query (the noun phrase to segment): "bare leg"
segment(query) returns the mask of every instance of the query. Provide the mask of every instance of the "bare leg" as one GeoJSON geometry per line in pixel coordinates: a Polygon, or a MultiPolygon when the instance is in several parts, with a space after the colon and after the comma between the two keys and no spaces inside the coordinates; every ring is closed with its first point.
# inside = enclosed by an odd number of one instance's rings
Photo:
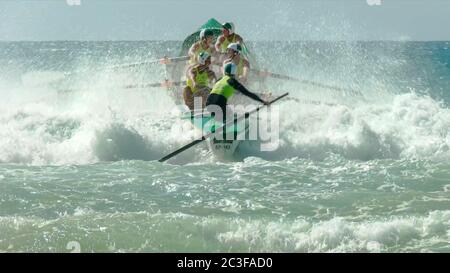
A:
{"type": "Polygon", "coordinates": [[[206,101],[208,97],[211,90],[210,88],[206,87],[202,87],[193,95],[196,97],[201,97],[202,101],[202,106],[204,109],[206,105],[206,101]]]}
{"type": "Polygon", "coordinates": [[[191,88],[188,86],[186,86],[183,91],[183,96],[185,104],[191,110],[195,109],[194,108],[194,94],[192,92],[191,88]]]}

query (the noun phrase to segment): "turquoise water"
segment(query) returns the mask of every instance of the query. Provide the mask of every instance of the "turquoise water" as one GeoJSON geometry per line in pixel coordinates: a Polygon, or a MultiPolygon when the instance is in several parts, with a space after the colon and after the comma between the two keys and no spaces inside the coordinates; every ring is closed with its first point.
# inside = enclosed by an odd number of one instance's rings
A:
{"type": "Polygon", "coordinates": [[[164,164],[156,160],[193,139],[195,134],[188,121],[179,119],[176,105],[166,89],[125,89],[124,85],[160,81],[166,75],[160,66],[144,67],[137,70],[106,70],[106,66],[177,54],[177,42],[2,42],[0,46],[0,195],[0,252],[70,252],[74,243],[81,252],[202,252],[450,252],[450,112],[448,108],[450,79],[450,43],[379,42],[353,43],[300,42],[294,43],[251,43],[260,65],[274,71],[326,84],[357,90],[359,94],[350,94],[299,83],[274,81],[267,83],[274,95],[289,91],[293,100],[280,101],[280,142],[277,151],[261,152],[250,144],[243,144],[235,161],[223,162],[214,158],[203,143],[164,164]],[[274,47],[283,49],[291,57],[275,58],[274,47]],[[67,76],[63,72],[87,71],[67,76]]]}

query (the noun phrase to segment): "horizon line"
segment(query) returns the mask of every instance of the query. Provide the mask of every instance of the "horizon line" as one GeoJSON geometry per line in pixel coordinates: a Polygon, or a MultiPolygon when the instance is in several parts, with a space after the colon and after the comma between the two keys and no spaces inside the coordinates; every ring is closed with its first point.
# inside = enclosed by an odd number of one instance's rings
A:
{"type": "MultiPolygon", "coordinates": [[[[323,40],[312,40],[246,40],[246,42],[450,42],[450,40],[438,40],[440,39],[432,40],[392,40],[388,39],[378,40],[376,39],[372,40],[368,39],[356,40],[323,40]]],[[[185,40],[133,40],[75,40],[69,39],[55,40],[1,40],[0,38],[0,42],[182,42],[185,40]]]]}

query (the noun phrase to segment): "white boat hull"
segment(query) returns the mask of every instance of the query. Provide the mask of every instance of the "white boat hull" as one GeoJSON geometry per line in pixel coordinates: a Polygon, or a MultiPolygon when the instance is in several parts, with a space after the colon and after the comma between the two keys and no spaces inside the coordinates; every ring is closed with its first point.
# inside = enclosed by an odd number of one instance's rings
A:
{"type": "Polygon", "coordinates": [[[238,146],[241,144],[242,140],[221,140],[212,139],[208,140],[208,146],[210,151],[218,158],[224,159],[228,159],[232,158],[238,146]]]}

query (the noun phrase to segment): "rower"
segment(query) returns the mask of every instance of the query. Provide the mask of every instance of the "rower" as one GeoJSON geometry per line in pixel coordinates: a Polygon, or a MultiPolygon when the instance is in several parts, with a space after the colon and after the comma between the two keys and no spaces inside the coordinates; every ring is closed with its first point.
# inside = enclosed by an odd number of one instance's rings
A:
{"type": "Polygon", "coordinates": [[[215,73],[210,69],[211,60],[211,56],[208,52],[204,51],[198,54],[197,60],[197,64],[193,65],[188,68],[187,74],[188,78],[187,81],[187,85],[183,91],[183,95],[184,101],[190,110],[194,110],[194,100],[196,97],[201,98],[202,102],[202,109],[205,107],[206,101],[211,89],[209,86],[210,83],[214,83],[216,79],[215,73]]]}
{"type": "Polygon", "coordinates": [[[213,31],[210,29],[204,29],[200,32],[199,37],[200,35],[200,40],[193,44],[190,48],[188,52],[188,54],[190,57],[190,63],[191,65],[196,64],[197,57],[199,53],[204,51],[208,53],[212,57],[215,53],[215,49],[213,45],[214,35],[213,31]]]}
{"type": "Polygon", "coordinates": [[[252,99],[260,102],[267,105],[267,102],[263,100],[257,95],[253,93],[248,90],[235,78],[237,71],[237,67],[234,63],[230,62],[225,64],[223,68],[224,76],[219,80],[215,84],[210,94],[207,99],[206,104],[206,109],[211,113],[215,113],[216,120],[225,122],[233,114],[227,106],[227,102],[233,95],[236,90],[240,92],[244,95],[252,99]],[[221,110],[221,113],[217,112],[221,110]]]}
{"type": "Polygon", "coordinates": [[[222,24],[222,32],[223,34],[219,36],[216,42],[215,47],[216,51],[225,54],[227,50],[228,45],[231,43],[239,43],[243,44],[243,40],[241,36],[235,33],[234,23],[229,22],[222,24]]]}
{"type": "Polygon", "coordinates": [[[239,43],[232,43],[228,45],[225,59],[223,63],[223,64],[231,62],[235,64],[237,67],[237,77],[239,81],[243,83],[247,82],[247,80],[250,68],[250,65],[247,59],[246,59],[241,55],[242,47],[239,43]]]}

